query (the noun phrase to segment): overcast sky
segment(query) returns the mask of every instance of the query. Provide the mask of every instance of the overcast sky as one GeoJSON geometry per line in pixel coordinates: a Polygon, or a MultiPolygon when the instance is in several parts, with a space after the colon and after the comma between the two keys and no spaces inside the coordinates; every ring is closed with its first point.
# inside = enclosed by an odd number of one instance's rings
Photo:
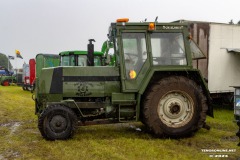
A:
{"type": "Polygon", "coordinates": [[[28,63],[29,59],[34,58],[39,53],[48,53],[57,54],[62,51],[71,50],[87,50],[88,39],[93,38],[96,40],[95,45],[95,50],[101,50],[102,43],[107,39],[108,28],[111,22],[115,22],[117,18],[127,17],[133,22],[138,22],[147,18],[147,21],[154,21],[158,15],[158,22],[169,22],[181,19],[200,21],[227,23],[232,19],[235,24],[240,20],[240,0],[200,0],[196,1],[192,0],[133,0],[0,0],[0,52],[8,55],[15,56],[15,49],[19,50],[24,59],[11,60],[12,66],[20,68],[24,62],[28,63]]]}

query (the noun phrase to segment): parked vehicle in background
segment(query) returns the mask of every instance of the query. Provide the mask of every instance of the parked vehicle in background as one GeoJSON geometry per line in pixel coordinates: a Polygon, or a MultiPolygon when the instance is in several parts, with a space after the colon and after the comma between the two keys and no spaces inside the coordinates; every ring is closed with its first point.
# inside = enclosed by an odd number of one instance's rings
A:
{"type": "Polygon", "coordinates": [[[27,90],[29,91],[33,89],[34,81],[36,76],[35,73],[36,75],[35,70],[36,70],[35,67],[36,67],[35,63],[35,59],[30,59],[29,62],[29,64],[24,64],[23,67],[23,87],[22,85],[23,90],[27,90]]]}
{"type": "Polygon", "coordinates": [[[46,54],[40,53],[36,55],[35,62],[35,76],[33,82],[33,89],[31,90],[35,90],[35,84],[37,80],[38,82],[38,78],[42,69],[44,68],[55,67],[60,65],[60,56],[55,54],[46,54]],[[39,65],[36,65],[37,64],[39,65]]]}
{"type": "Polygon", "coordinates": [[[16,78],[16,84],[20,86],[24,85],[23,84],[23,68],[17,68],[19,69],[14,69],[14,75],[16,78]]]}
{"type": "Polygon", "coordinates": [[[12,83],[16,83],[16,78],[13,74],[13,72],[11,72],[7,69],[3,67],[0,66],[0,84],[3,86],[9,86],[11,82],[12,83]]]}
{"type": "Polygon", "coordinates": [[[240,86],[236,86],[232,87],[235,88],[234,97],[234,113],[235,121],[237,124],[239,128],[237,133],[235,134],[239,137],[239,141],[238,146],[240,146],[240,86]]]}
{"type": "Polygon", "coordinates": [[[27,90],[30,91],[31,90],[30,81],[30,73],[29,64],[24,63],[23,66],[22,83],[23,82],[22,86],[23,90],[27,90]]]}
{"type": "Polygon", "coordinates": [[[33,90],[35,78],[36,78],[36,63],[35,59],[30,59],[29,62],[30,76],[29,80],[30,80],[31,91],[32,90],[33,90]]]}

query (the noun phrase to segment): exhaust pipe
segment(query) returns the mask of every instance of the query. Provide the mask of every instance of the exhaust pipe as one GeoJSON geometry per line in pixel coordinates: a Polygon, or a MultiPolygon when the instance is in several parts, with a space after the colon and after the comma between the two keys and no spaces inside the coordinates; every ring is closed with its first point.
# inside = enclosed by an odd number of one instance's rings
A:
{"type": "Polygon", "coordinates": [[[87,62],[87,66],[94,66],[94,45],[95,44],[91,43],[96,41],[93,39],[89,39],[88,49],[87,62]]]}

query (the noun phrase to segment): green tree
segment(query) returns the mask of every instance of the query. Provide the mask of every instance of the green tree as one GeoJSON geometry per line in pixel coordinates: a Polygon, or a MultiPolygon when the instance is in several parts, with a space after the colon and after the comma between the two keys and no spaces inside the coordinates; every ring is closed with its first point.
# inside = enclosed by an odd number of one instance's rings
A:
{"type": "MultiPolygon", "coordinates": [[[[7,68],[8,68],[8,58],[5,54],[1,53],[0,54],[0,66],[7,68]]],[[[9,60],[9,69],[11,70],[13,68],[11,63],[9,60]]]]}

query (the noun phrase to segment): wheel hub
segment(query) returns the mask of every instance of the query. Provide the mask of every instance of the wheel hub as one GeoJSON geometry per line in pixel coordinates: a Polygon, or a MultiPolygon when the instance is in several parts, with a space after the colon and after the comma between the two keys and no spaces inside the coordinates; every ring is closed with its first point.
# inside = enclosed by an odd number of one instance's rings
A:
{"type": "Polygon", "coordinates": [[[51,120],[49,124],[50,124],[50,126],[51,130],[57,133],[61,132],[65,130],[67,126],[67,122],[66,118],[60,115],[55,115],[57,116],[54,116],[51,120]]]}
{"type": "Polygon", "coordinates": [[[164,95],[160,100],[158,106],[158,113],[159,117],[164,124],[170,127],[177,128],[183,126],[189,122],[192,118],[194,112],[193,107],[194,104],[192,98],[186,93],[182,91],[171,91],[164,95]]]}
{"type": "Polygon", "coordinates": [[[57,122],[56,125],[56,127],[60,127],[62,124],[62,122],[57,122]]]}
{"type": "Polygon", "coordinates": [[[180,111],[180,106],[176,104],[170,107],[170,112],[173,114],[178,114],[180,111]]]}

